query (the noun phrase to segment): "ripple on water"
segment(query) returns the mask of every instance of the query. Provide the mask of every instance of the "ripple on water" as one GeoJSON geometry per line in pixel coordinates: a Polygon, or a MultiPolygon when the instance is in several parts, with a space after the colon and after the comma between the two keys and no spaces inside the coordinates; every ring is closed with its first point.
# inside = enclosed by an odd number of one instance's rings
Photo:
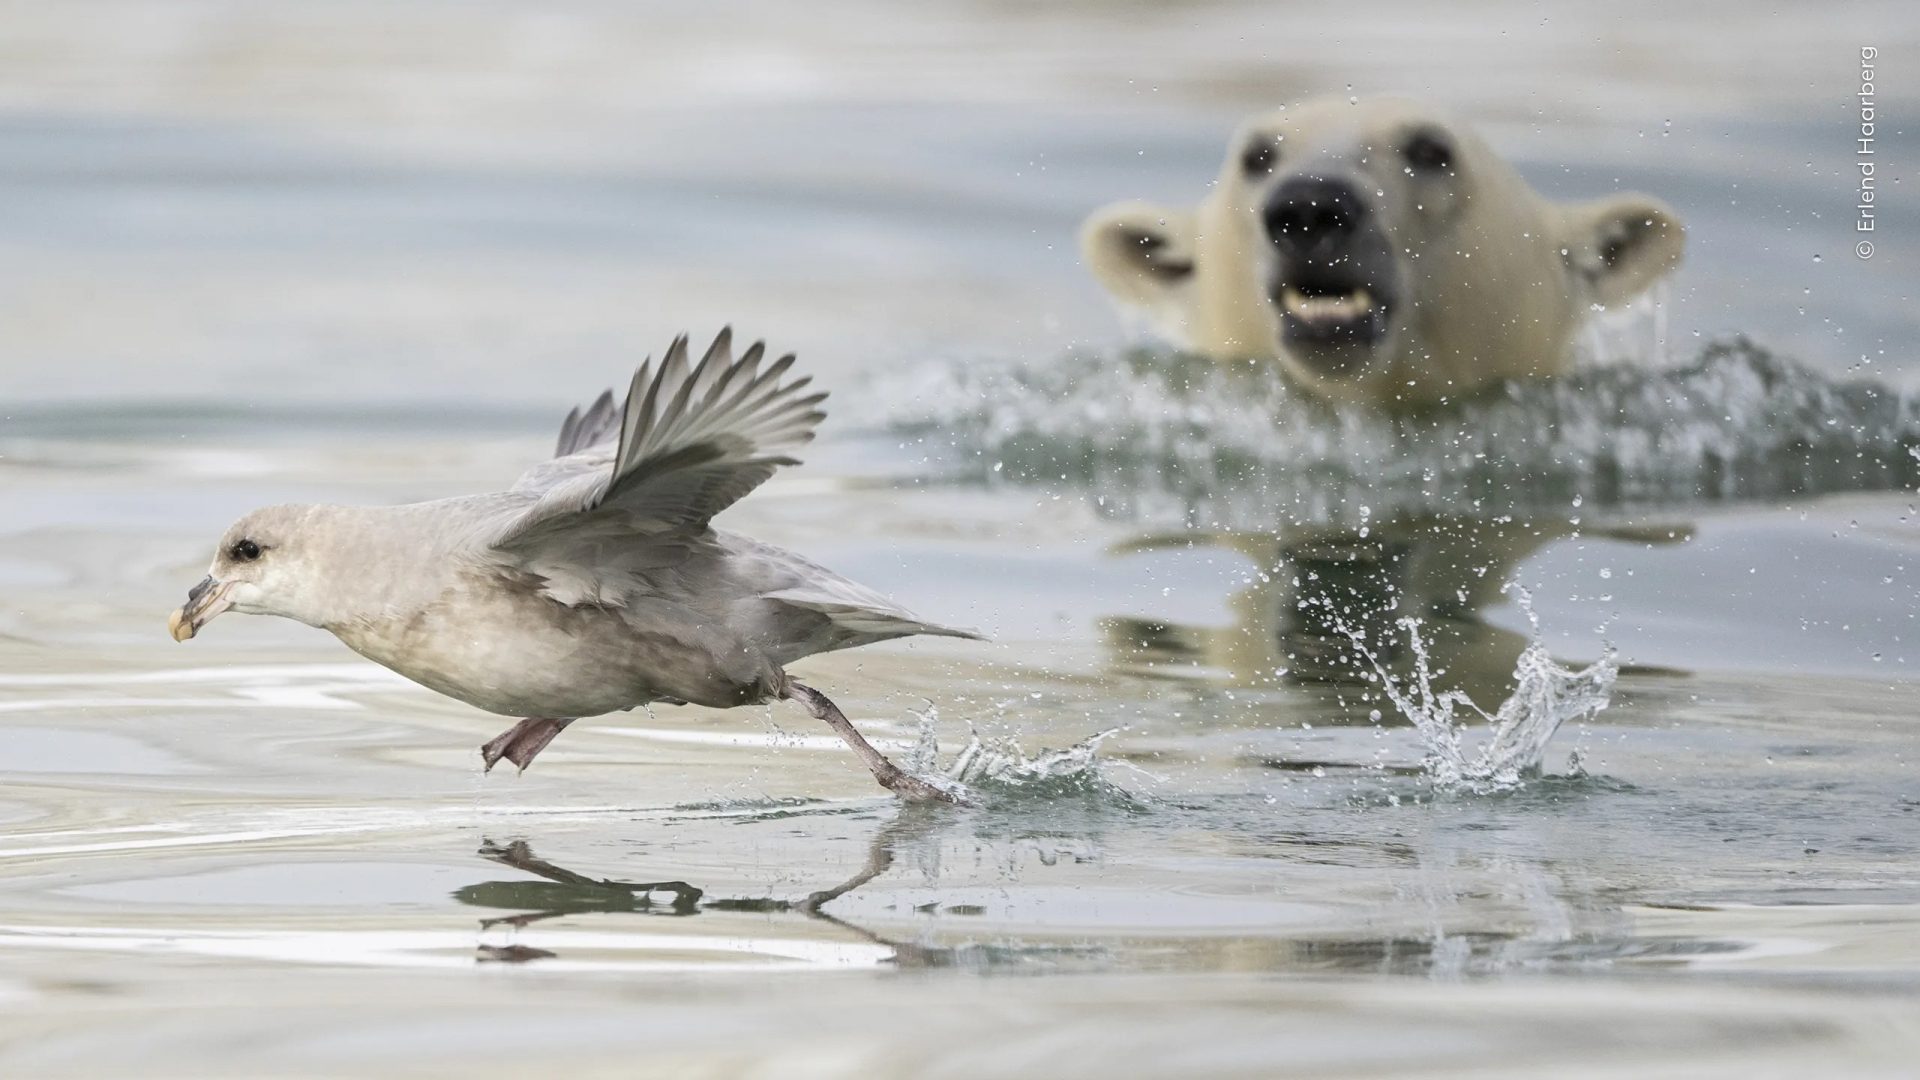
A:
{"type": "MultiPolygon", "coordinates": [[[[184,758],[131,736],[105,731],[19,726],[6,728],[6,756],[0,772],[62,774],[183,775],[207,770],[184,758]]],[[[5,820],[5,808],[0,806],[0,820],[5,820]]]]}
{"type": "Polygon", "coordinates": [[[260,862],[249,856],[247,864],[210,867],[199,872],[91,882],[55,889],[54,894],[85,900],[111,902],[123,911],[128,904],[155,907],[297,908],[301,909],[449,907],[451,893],[472,879],[473,869],[468,865],[340,859],[297,862],[260,862]]]}

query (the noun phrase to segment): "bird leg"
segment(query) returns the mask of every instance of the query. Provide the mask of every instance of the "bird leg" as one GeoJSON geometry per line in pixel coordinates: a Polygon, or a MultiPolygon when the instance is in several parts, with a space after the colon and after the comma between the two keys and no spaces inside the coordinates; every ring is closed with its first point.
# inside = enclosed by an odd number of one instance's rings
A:
{"type": "Polygon", "coordinates": [[[523,771],[546,746],[574,720],[571,719],[527,718],[483,745],[481,751],[486,771],[490,771],[503,756],[523,771]]]}
{"type": "Polygon", "coordinates": [[[818,691],[789,679],[783,696],[798,702],[814,717],[827,723],[852,749],[882,786],[906,802],[941,802],[965,805],[970,802],[964,789],[958,785],[940,785],[937,781],[915,776],[900,768],[864,738],[832,701],[818,691]]]}

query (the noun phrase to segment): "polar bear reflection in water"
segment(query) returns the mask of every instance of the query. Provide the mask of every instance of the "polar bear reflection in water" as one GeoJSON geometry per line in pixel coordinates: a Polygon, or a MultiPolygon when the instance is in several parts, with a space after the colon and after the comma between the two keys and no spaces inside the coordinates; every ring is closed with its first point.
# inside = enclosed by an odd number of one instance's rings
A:
{"type": "MultiPolygon", "coordinates": [[[[1529,642],[1525,636],[1487,623],[1480,613],[1503,600],[1503,588],[1532,556],[1551,543],[1579,536],[1650,545],[1680,544],[1691,536],[1691,526],[1677,524],[1577,526],[1568,521],[1483,520],[1413,516],[1384,522],[1362,530],[1331,527],[1283,528],[1274,532],[1187,532],[1144,535],[1119,547],[1119,554],[1204,546],[1236,552],[1253,564],[1248,583],[1227,600],[1233,619],[1227,626],[1201,627],[1148,618],[1109,617],[1100,626],[1112,665],[1121,671],[1173,677],[1192,676],[1253,688],[1296,682],[1340,688],[1373,682],[1376,659],[1397,679],[1409,677],[1416,657],[1397,625],[1402,618],[1418,620],[1430,665],[1448,689],[1462,690],[1478,702],[1499,702],[1511,688],[1515,664],[1529,642]]],[[[1357,723],[1378,705],[1338,692],[1357,723]]]]}
{"type": "Polygon", "coordinates": [[[1125,202],[1097,211],[1082,227],[1082,249],[1089,269],[1116,301],[1177,346],[1221,360],[1275,361],[1297,387],[1324,399],[1403,409],[1449,401],[1500,380],[1561,374],[1568,369],[1573,338],[1591,310],[1630,303],[1678,266],[1684,245],[1683,227],[1671,208],[1643,194],[1618,194],[1574,205],[1549,202],[1467,126],[1422,103],[1392,100],[1320,101],[1255,117],[1232,140],[1213,191],[1194,210],[1125,202]]]}

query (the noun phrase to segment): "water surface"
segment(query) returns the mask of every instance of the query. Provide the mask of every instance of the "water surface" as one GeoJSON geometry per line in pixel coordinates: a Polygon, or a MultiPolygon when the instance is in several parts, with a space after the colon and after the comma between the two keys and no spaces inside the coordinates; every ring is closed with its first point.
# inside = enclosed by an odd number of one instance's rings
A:
{"type": "MultiPolygon", "coordinates": [[[[423,2],[359,7],[125,2],[13,11],[0,77],[0,927],[0,1071],[18,1076],[625,1073],[796,1075],[1428,1074],[1455,1071],[1901,1074],[1920,1050],[1920,798],[1914,713],[1914,262],[1897,242],[1869,265],[1846,256],[1852,58],[1868,37],[1893,56],[1914,32],[1891,4],[1790,21],[1730,5],[1584,15],[1471,4],[1443,27],[1390,4],[1358,35],[1337,15],[1218,3],[1154,8],[852,5],[835,18],[582,4],[544,12],[423,2]],[[1108,730],[1097,777],[996,785],[975,809],[901,809],[797,709],[657,709],[577,724],[524,775],[480,774],[476,746],[504,724],[407,684],[303,626],[232,616],[181,648],[161,628],[230,519],[263,502],[411,500],[498,486],[546,451],[559,418],[676,332],[728,322],[800,353],[836,394],[823,442],[725,521],[884,589],[925,616],[985,628],[993,642],[909,641],[798,664],[880,740],[907,752],[929,707],[948,760],[974,732],[1039,754],[1108,730]],[[1078,217],[1109,198],[1198,199],[1238,116],[1276,100],[1348,88],[1433,95],[1469,111],[1542,189],[1569,199],[1632,186],[1671,200],[1692,226],[1689,264],[1658,301],[1610,325],[1575,380],[1501,392],[1414,427],[1338,416],[1126,339],[1072,254],[1078,217]],[[1534,640],[1560,665],[1618,662],[1607,708],[1568,719],[1522,784],[1482,795],[1436,788],[1426,743],[1377,680],[1414,675],[1409,616],[1442,683],[1494,711],[1534,640]]],[[[1920,237],[1920,219],[1890,204],[1884,228],[1920,237]]]]}

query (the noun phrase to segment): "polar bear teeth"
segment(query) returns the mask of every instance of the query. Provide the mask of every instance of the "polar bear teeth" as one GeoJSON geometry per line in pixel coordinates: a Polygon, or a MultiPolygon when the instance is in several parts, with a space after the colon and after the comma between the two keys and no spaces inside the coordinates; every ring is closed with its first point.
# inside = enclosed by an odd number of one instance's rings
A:
{"type": "Polygon", "coordinates": [[[1284,290],[1282,300],[1287,312],[1298,319],[1311,322],[1355,319],[1370,312],[1375,304],[1367,288],[1356,288],[1346,295],[1328,295],[1308,296],[1293,286],[1284,290]]]}

